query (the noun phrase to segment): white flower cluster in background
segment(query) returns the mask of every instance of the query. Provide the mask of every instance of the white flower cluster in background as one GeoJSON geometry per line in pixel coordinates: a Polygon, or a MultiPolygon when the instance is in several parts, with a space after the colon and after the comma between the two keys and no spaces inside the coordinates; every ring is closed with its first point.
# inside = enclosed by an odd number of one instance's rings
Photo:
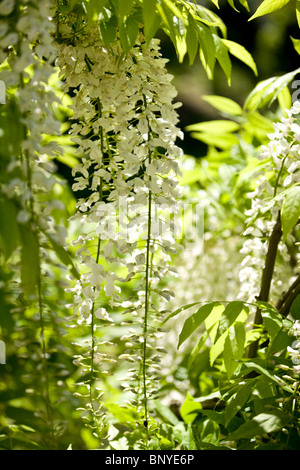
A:
{"type": "MultiPolygon", "coordinates": [[[[109,342],[96,340],[96,332],[113,323],[131,324],[122,338],[126,347],[125,352],[118,359],[127,361],[130,365],[129,375],[122,384],[129,397],[134,393],[135,398],[131,403],[138,405],[146,412],[145,403],[155,395],[153,380],[159,369],[160,355],[156,348],[156,342],[160,334],[156,328],[164,304],[174,294],[161,287],[161,282],[173,274],[169,265],[172,253],[176,253],[175,232],[178,190],[179,159],[182,152],[175,142],[182,134],[177,127],[178,117],[173,100],[177,93],[171,82],[172,78],[165,66],[166,60],[161,57],[158,40],[152,40],[148,46],[140,34],[136,44],[125,58],[118,39],[106,49],[99,39],[98,32],[92,33],[74,44],[59,43],[57,64],[65,81],[65,92],[73,91],[73,123],[70,132],[81,157],[81,163],[72,170],[75,180],[72,190],[83,192],[84,196],[79,198],[76,213],[72,220],[78,224],[80,233],[77,240],[73,241],[81,268],[81,278],[70,290],[74,295],[73,311],[80,325],[85,324],[92,328],[92,338],[89,348],[90,357],[77,356],[76,363],[82,366],[84,373],[90,370],[90,378],[85,384],[91,397],[87,407],[102,420],[99,408],[99,395],[92,393],[93,380],[101,377],[101,372],[106,373],[105,364],[113,359],[112,354],[101,353],[109,342]],[[126,293],[126,283],[135,294],[128,300],[126,293]],[[98,401],[96,414],[93,406],[98,401]]],[[[144,415],[143,420],[147,421],[148,417],[144,415]]]]}
{"type": "MultiPolygon", "coordinates": [[[[300,181],[300,125],[298,117],[300,110],[300,102],[295,102],[291,109],[285,111],[285,115],[280,122],[274,124],[274,133],[268,135],[270,140],[268,144],[262,146],[259,158],[267,162],[258,178],[255,190],[247,195],[251,200],[251,209],[246,212],[248,226],[243,235],[252,237],[246,239],[241,252],[245,256],[242,262],[240,272],[241,290],[238,298],[254,303],[259,293],[260,283],[260,276],[263,270],[269,237],[275,224],[282,202],[282,198],[275,197],[292,185],[300,181]],[[271,184],[268,174],[274,172],[275,178],[271,184]]],[[[293,273],[290,264],[286,244],[280,241],[279,252],[283,263],[276,266],[273,284],[273,291],[275,295],[283,290],[285,279],[291,279],[293,273]]]]}
{"type": "MultiPolygon", "coordinates": [[[[60,245],[64,244],[66,233],[63,227],[57,227],[51,215],[52,211],[56,209],[64,209],[64,204],[57,199],[46,203],[47,207],[41,207],[41,200],[38,195],[44,193],[48,195],[59,181],[54,175],[55,167],[52,162],[59,149],[58,145],[50,138],[60,133],[60,122],[56,120],[53,114],[53,105],[58,102],[58,98],[48,84],[50,79],[54,72],[53,63],[56,53],[53,36],[56,29],[55,22],[52,17],[51,4],[46,0],[17,2],[13,0],[6,0],[0,4],[1,19],[0,24],[0,62],[3,62],[0,71],[0,79],[5,83],[7,95],[7,108],[15,106],[13,118],[23,131],[23,135],[8,136],[11,159],[8,163],[5,173],[10,176],[9,181],[1,187],[2,194],[8,198],[18,198],[19,210],[17,221],[21,224],[27,223],[32,217],[32,209],[38,217],[42,230],[48,230],[60,245]],[[19,153],[15,153],[16,142],[20,142],[19,153]],[[42,136],[50,136],[46,141],[42,136]]],[[[10,131],[14,132],[13,123],[8,123],[10,131]]]]}
{"type": "Polygon", "coordinates": [[[296,338],[296,339],[292,344],[292,345],[287,347],[287,349],[288,353],[292,360],[294,372],[295,374],[299,374],[300,372],[300,321],[298,320],[297,319],[294,323],[292,328],[293,334],[296,338]]]}

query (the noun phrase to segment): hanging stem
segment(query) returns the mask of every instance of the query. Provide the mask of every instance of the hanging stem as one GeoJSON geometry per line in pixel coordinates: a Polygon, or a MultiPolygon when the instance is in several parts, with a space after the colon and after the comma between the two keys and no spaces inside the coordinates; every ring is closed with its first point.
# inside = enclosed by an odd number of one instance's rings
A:
{"type": "MultiPolygon", "coordinates": [[[[93,376],[94,370],[94,358],[95,342],[94,335],[95,317],[94,312],[95,314],[95,301],[93,301],[91,312],[91,336],[92,340],[91,343],[91,359],[90,374],[89,389],[90,401],[93,412],[94,412],[94,409],[92,395],[93,376]]],[[[104,142],[103,129],[104,128],[100,127],[100,142],[102,158],[103,160],[104,148],[104,142]]],[[[96,262],[98,265],[100,256],[101,248],[101,238],[99,234],[97,246],[96,262]]],[[[100,177],[99,190],[99,199],[101,203],[103,196],[103,177],[100,177]]],[[[97,98],[98,114],[99,118],[103,117],[102,116],[102,105],[99,98],[97,98]]],[[[95,286],[93,290],[95,291],[95,286]]]]}
{"type": "MultiPolygon", "coordinates": [[[[40,334],[42,354],[42,365],[44,373],[45,382],[44,399],[45,401],[47,418],[51,428],[51,434],[52,442],[55,443],[53,421],[51,410],[49,384],[48,367],[46,355],[47,354],[47,350],[45,338],[45,330],[43,308],[42,280],[41,271],[41,265],[40,244],[38,244],[38,258],[37,281],[38,303],[39,316],[40,324],[40,334]]],[[[39,240],[35,214],[34,209],[34,203],[32,185],[32,176],[30,162],[28,152],[25,153],[27,176],[27,182],[30,195],[29,202],[30,218],[36,235],[38,240],[39,240]]]]}
{"type": "MultiPolygon", "coordinates": [[[[152,193],[149,188],[148,199],[148,221],[147,225],[148,229],[147,233],[146,252],[146,259],[145,282],[146,283],[145,290],[145,302],[144,317],[143,340],[143,384],[144,406],[144,425],[146,429],[147,433],[147,437],[149,440],[148,431],[148,408],[147,385],[146,383],[147,369],[146,365],[147,349],[148,317],[149,313],[150,293],[150,270],[152,264],[150,260],[151,235],[152,223],[152,193]]],[[[152,158],[150,148],[148,151],[148,163],[151,164],[152,158]]],[[[150,138],[150,127],[148,118],[147,117],[148,125],[148,142],[150,138]]],[[[147,101],[145,95],[143,95],[145,110],[147,107],[147,101]]],[[[151,182],[151,175],[149,179],[151,182]]]]}

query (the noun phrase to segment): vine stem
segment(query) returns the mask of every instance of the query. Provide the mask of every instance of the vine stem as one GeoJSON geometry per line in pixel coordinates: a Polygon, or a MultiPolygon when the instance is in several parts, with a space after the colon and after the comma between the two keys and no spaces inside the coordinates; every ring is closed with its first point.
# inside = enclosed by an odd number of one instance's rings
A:
{"type": "MultiPolygon", "coordinates": [[[[278,247],[282,235],[280,211],[279,210],[277,220],[273,228],[270,238],[262,276],[260,292],[257,300],[267,302],[269,298],[269,296],[274,270],[278,247]]],[[[248,358],[253,358],[257,356],[258,346],[258,340],[250,344],[248,354],[248,358]]],[[[262,324],[262,320],[261,309],[257,308],[255,317],[254,324],[258,325],[262,324]]]]}
{"type": "Polygon", "coordinates": [[[293,302],[299,294],[300,292],[300,275],[298,275],[298,276],[294,282],[286,292],[278,301],[276,306],[277,310],[281,313],[282,316],[286,317],[293,302]]]}

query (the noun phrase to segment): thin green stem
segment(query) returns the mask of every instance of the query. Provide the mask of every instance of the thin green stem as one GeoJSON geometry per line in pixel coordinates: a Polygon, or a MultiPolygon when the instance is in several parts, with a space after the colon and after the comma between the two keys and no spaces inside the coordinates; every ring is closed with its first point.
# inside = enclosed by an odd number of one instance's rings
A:
{"type": "Polygon", "coordinates": [[[43,299],[42,286],[41,263],[41,259],[39,237],[36,219],[36,215],[34,211],[34,203],[32,183],[32,175],[28,151],[25,155],[27,174],[27,183],[30,195],[29,200],[30,220],[31,218],[32,225],[38,241],[38,258],[37,281],[38,304],[40,327],[40,333],[42,356],[42,367],[43,367],[45,383],[44,396],[43,396],[45,401],[47,418],[50,425],[52,442],[55,443],[53,420],[52,416],[51,407],[49,385],[49,380],[47,358],[47,349],[45,337],[45,333],[43,299]]]}
{"type": "Polygon", "coordinates": [[[275,184],[273,196],[274,197],[276,196],[278,187],[279,185],[279,181],[284,165],[285,161],[287,157],[287,156],[283,158],[279,172],[278,172],[275,184]]]}
{"type": "MultiPolygon", "coordinates": [[[[94,358],[95,342],[94,335],[95,317],[94,312],[95,314],[95,301],[93,301],[91,312],[91,335],[92,339],[91,346],[91,356],[90,377],[90,385],[89,389],[91,406],[92,406],[92,386],[93,380],[94,362],[94,358]]],[[[96,263],[97,265],[99,262],[100,255],[101,249],[101,239],[99,235],[97,246],[96,263]]],[[[101,176],[100,181],[100,187],[99,191],[100,195],[100,201],[102,201],[103,185],[103,179],[101,176]]],[[[95,286],[93,290],[95,291],[95,286]]]]}
{"type": "MultiPolygon", "coordinates": [[[[95,344],[94,332],[95,324],[95,301],[93,301],[91,312],[91,359],[90,372],[89,389],[90,403],[94,414],[95,410],[93,404],[93,399],[92,392],[93,388],[94,372],[94,366],[95,344]]],[[[99,131],[102,159],[104,152],[104,140],[103,129],[101,126],[99,131]]],[[[96,264],[100,263],[99,262],[101,249],[101,238],[99,234],[97,245],[96,264]]],[[[100,177],[99,190],[99,201],[101,202],[103,199],[103,177],[100,177]]],[[[97,99],[98,111],[98,115],[100,119],[102,115],[102,105],[99,98],[97,99]]],[[[93,289],[95,292],[95,287],[93,289]]]]}
{"type": "Polygon", "coordinates": [[[151,226],[152,218],[151,220],[152,202],[152,196],[151,191],[149,191],[148,200],[148,228],[146,250],[146,265],[145,280],[146,284],[145,291],[145,304],[144,317],[143,340],[143,382],[144,404],[144,424],[147,430],[148,428],[148,405],[147,392],[146,377],[147,373],[146,368],[147,344],[148,322],[149,305],[150,291],[150,285],[149,281],[150,277],[150,265],[151,267],[150,258],[151,234],[151,226]]]}
{"type": "MultiPolygon", "coordinates": [[[[149,188],[148,197],[148,217],[147,224],[148,228],[147,232],[146,251],[145,284],[146,282],[145,291],[145,303],[144,316],[143,339],[143,352],[142,356],[143,368],[143,384],[144,406],[144,425],[146,429],[147,437],[147,441],[149,440],[148,429],[148,408],[147,385],[146,381],[147,377],[147,367],[146,363],[147,353],[148,320],[149,311],[150,295],[150,278],[151,274],[150,270],[152,265],[152,260],[150,261],[151,234],[152,226],[152,193],[149,188]]],[[[151,152],[149,148],[148,153],[148,163],[151,164],[152,158],[151,152]]],[[[148,118],[147,117],[148,125],[148,141],[150,137],[150,127],[148,118]]],[[[145,110],[147,107],[147,101],[145,95],[143,95],[145,110]]],[[[151,182],[151,175],[149,179],[151,182]]]]}

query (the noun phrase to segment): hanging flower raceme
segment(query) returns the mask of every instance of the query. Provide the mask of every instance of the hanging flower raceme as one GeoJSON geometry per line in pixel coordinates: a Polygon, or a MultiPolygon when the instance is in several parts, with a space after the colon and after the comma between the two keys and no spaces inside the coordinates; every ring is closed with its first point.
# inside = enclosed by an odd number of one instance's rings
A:
{"type": "MultiPolygon", "coordinates": [[[[247,211],[248,221],[248,227],[243,234],[252,236],[245,241],[242,252],[245,256],[240,273],[240,279],[242,287],[239,297],[251,302],[255,301],[259,293],[260,279],[259,275],[264,267],[264,256],[267,252],[269,237],[274,227],[283,203],[285,191],[300,180],[299,173],[300,163],[299,159],[300,151],[300,127],[299,123],[300,103],[296,101],[291,109],[285,111],[285,115],[279,123],[274,124],[274,133],[267,136],[271,139],[267,145],[262,146],[260,156],[266,163],[263,171],[258,177],[255,190],[248,195],[251,200],[251,209],[247,211]],[[270,174],[274,175],[270,181],[270,174]]],[[[280,266],[275,267],[274,290],[281,291],[284,278],[289,279],[293,276],[292,267],[289,262],[289,257],[286,244],[280,241],[278,248],[280,255],[284,261],[283,266],[284,272],[280,272],[280,266]]],[[[293,236],[291,233],[288,237],[292,240],[293,236]]]]}
{"type": "Polygon", "coordinates": [[[102,426],[105,416],[98,399],[103,392],[94,386],[109,370],[113,346],[97,339],[96,331],[104,328],[104,324],[119,323],[130,328],[123,336],[125,349],[119,358],[129,362],[131,368],[123,386],[129,397],[134,393],[133,403],[141,414],[141,421],[148,431],[149,401],[156,393],[154,385],[159,367],[159,356],[155,343],[159,334],[157,330],[162,308],[156,297],[166,302],[172,293],[161,289],[160,284],[169,273],[170,253],[174,252],[174,222],[170,213],[176,214],[176,200],[179,195],[177,181],[179,171],[178,160],[182,152],[175,144],[176,137],[183,137],[176,126],[178,119],[173,99],[177,95],[165,66],[166,60],[160,56],[158,40],[152,40],[148,46],[141,35],[128,55],[124,57],[119,40],[106,49],[95,32],[73,46],[62,43],[58,46],[59,56],[57,63],[64,77],[67,91],[73,89],[73,121],[71,134],[81,156],[81,163],[72,170],[75,180],[72,190],[84,192],[84,196],[78,200],[77,212],[72,219],[80,226],[79,238],[73,242],[82,266],[81,278],[72,289],[74,296],[73,310],[79,324],[91,325],[91,339],[88,356],[77,356],[76,362],[82,365],[84,374],[89,373],[88,379],[80,385],[87,387],[89,400],[87,406],[94,416],[96,434],[102,426]],[[128,300],[125,293],[127,283],[137,293],[128,300]],[[110,354],[104,353],[106,347],[110,354]]]}
{"type": "MultiPolygon", "coordinates": [[[[51,290],[56,281],[53,266],[57,263],[57,259],[53,254],[53,250],[63,258],[67,255],[63,247],[65,242],[66,230],[60,223],[65,211],[65,205],[59,198],[64,190],[60,179],[55,174],[55,166],[52,162],[60,148],[52,137],[59,135],[61,123],[54,116],[53,109],[59,100],[51,89],[50,82],[54,72],[53,63],[56,53],[54,46],[54,37],[56,29],[50,2],[46,0],[20,1],[6,0],[0,4],[1,19],[0,24],[0,79],[4,82],[6,90],[6,103],[1,106],[1,172],[0,201],[1,213],[5,214],[14,228],[9,246],[13,248],[5,253],[7,263],[6,268],[14,272],[12,293],[16,297],[25,294],[29,307],[37,310],[38,326],[34,329],[30,322],[30,329],[25,315],[13,317],[19,332],[19,341],[25,328],[40,332],[40,346],[35,355],[36,365],[30,369],[39,374],[39,379],[43,384],[42,394],[46,404],[46,420],[51,427],[50,435],[54,436],[54,427],[50,409],[49,374],[47,362],[50,352],[47,348],[45,337],[45,325],[49,326],[53,313],[45,297],[51,290]]],[[[29,332],[28,341],[36,345],[36,340],[29,332]]]]}

